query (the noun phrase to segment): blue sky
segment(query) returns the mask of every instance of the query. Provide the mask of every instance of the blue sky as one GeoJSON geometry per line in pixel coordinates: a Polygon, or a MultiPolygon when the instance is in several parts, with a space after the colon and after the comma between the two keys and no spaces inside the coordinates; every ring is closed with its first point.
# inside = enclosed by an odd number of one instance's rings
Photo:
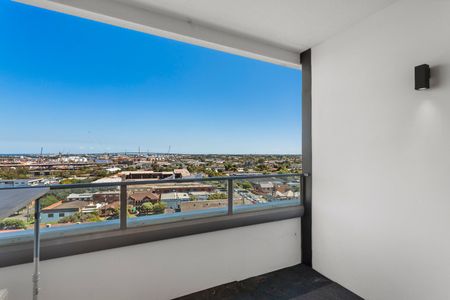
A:
{"type": "Polygon", "coordinates": [[[245,154],[268,153],[301,153],[301,75],[300,71],[174,41],[4,0],[0,1],[0,153],[38,153],[43,146],[45,153],[68,152],[72,153],[137,151],[166,152],[170,144],[173,153],[224,153],[245,154]]]}

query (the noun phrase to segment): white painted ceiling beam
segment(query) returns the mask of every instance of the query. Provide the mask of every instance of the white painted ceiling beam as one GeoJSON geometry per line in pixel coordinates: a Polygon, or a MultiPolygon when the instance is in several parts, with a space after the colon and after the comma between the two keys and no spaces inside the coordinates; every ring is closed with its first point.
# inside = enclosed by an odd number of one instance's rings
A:
{"type": "Polygon", "coordinates": [[[281,48],[260,40],[242,35],[228,32],[213,28],[187,20],[163,14],[159,12],[143,9],[112,0],[16,0],[18,2],[101,22],[147,33],[192,44],[214,49],[238,55],[252,58],[272,63],[294,68],[300,68],[300,63],[299,52],[281,48]]]}

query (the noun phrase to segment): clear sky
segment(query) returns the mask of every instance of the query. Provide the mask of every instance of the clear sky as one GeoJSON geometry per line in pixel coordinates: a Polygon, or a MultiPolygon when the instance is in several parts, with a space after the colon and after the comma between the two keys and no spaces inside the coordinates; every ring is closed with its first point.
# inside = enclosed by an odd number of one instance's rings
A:
{"type": "Polygon", "coordinates": [[[43,146],[45,153],[65,153],[138,151],[167,152],[169,145],[174,153],[218,153],[249,154],[262,153],[293,154],[301,152],[301,75],[300,71],[174,41],[4,0],[0,0],[0,153],[38,153],[43,146]]]}

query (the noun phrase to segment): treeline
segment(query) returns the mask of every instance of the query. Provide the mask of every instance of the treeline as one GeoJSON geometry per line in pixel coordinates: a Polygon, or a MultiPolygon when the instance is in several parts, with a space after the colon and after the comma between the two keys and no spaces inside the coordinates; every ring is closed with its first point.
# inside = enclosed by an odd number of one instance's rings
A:
{"type": "Polygon", "coordinates": [[[28,170],[25,168],[19,167],[15,167],[13,168],[10,167],[6,168],[0,168],[0,178],[3,179],[9,180],[12,179],[25,179],[29,177],[28,174],[28,170]]]}

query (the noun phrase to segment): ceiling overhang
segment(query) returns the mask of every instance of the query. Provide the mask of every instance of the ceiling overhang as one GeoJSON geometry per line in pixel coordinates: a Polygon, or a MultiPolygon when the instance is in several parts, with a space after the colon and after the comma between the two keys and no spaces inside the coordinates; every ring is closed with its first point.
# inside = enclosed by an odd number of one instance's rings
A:
{"type": "Polygon", "coordinates": [[[205,47],[264,61],[292,68],[300,68],[300,49],[296,51],[278,46],[256,38],[211,27],[180,17],[172,16],[148,9],[144,9],[118,1],[107,0],[16,0],[22,3],[105,23],[158,36],[205,47]]]}

